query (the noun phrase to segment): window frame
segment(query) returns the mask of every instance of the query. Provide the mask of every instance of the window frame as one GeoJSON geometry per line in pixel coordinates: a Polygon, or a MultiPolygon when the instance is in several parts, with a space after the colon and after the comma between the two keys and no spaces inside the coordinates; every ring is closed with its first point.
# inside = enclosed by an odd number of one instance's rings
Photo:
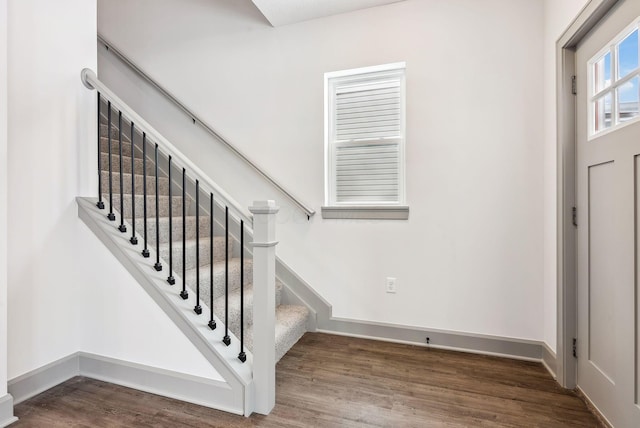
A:
{"type": "Polygon", "coordinates": [[[404,219],[408,218],[408,207],[406,203],[406,159],[405,155],[406,139],[406,62],[397,62],[387,64],[324,73],[324,176],[325,204],[322,208],[323,218],[339,218],[404,219]],[[335,134],[335,113],[334,109],[337,87],[343,86],[351,80],[355,83],[361,82],[366,83],[368,74],[375,86],[375,78],[382,78],[386,75],[395,78],[399,77],[400,93],[400,136],[374,138],[370,139],[338,140],[335,134]],[[370,144],[383,144],[397,141],[398,147],[398,201],[370,201],[362,202],[356,201],[338,202],[336,196],[335,175],[336,171],[336,152],[335,147],[347,145],[370,144]]]}
{"type": "Polygon", "coordinates": [[[639,63],[637,67],[622,78],[618,78],[619,66],[618,61],[619,51],[619,44],[637,30],[640,41],[640,17],[637,17],[601,49],[587,62],[588,90],[588,142],[608,134],[640,121],[640,114],[634,118],[618,123],[619,117],[618,88],[640,76],[640,42],[639,45],[639,63]],[[610,94],[611,96],[611,127],[598,131],[595,130],[595,101],[603,99],[610,94]],[[596,86],[594,68],[595,64],[608,53],[611,55],[611,64],[610,68],[611,80],[610,84],[596,93],[596,86]]]}

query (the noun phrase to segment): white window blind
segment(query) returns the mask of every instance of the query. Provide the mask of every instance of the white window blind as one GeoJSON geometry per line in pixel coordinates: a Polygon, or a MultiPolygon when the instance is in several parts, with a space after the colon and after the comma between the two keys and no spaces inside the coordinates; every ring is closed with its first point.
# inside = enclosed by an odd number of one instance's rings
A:
{"type": "Polygon", "coordinates": [[[389,137],[399,137],[401,133],[401,94],[399,81],[390,81],[383,84],[342,87],[338,87],[336,91],[336,119],[335,124],[336,140],[350,140],[389,137]]]}
{"type": "Polygon", "coordinates": [[[363,69],[329,74],[327,81],[327,164],[327,201],[329,205],[404,205],[404,64],[395,64],[390,66],[382,66],[382,70],[363,69]]]}
{"type": "Polygon", "coordinates": [[[374,202],[397,203],[399,198],[399,148],[397,143],[393,142],[387,143],[347,144],[337,144],[335,148],[336,202],[341,203],[361,203],[374,202]]]}

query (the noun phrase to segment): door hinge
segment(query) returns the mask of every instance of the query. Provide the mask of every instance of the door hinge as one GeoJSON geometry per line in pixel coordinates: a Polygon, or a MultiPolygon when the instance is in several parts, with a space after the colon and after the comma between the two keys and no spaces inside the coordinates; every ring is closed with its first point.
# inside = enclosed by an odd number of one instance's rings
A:
{"type": "Polygon", "coordinates": [[[573,338],[573,343],[572,347],[573,351],[573,357],[576,358],[577,358],[577,338],[573,338]]]}
{"type": "Polygon", "coordinates": [[[575,95],[577,94],[577,83],[576,76],[572,76],[571,82],[571,86],[572,94],[575,95]]]}
{"type": "Polygon", "coordinates": [[[574,207],[572,209],[572,222],[575,227],[579,226],[578,225],[577,220],[577,209],[578,208],[574,207]]]}

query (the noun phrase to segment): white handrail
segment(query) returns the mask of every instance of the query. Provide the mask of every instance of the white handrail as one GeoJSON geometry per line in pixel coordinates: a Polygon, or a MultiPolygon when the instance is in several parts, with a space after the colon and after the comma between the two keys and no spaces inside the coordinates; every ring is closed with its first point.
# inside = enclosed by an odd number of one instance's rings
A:
{"type": "Polygon", "coordinates": [[[189,116],[193,121],[201,126],[210,134],[224,145],[270,183],[299,208],[310,218],[315,214],[315,210],[303,203],[267,173],[256,164],[246,155],[225,139],[211,127],[197,116],[188,108],[167,90],[160,85],[142,70],[125,55],[116,48],[102,36],[98,34],[98,40],[106,47],[108,51],[114,54],[130,68],[155,88],[189,116]]]}
{"type": "Polygon", "coordinates": [[[92,70],[86,68],[81,71],[81,77],[82,81],[87,88],[97,90],[116,108],[124,114],[130,121],[134,123],[136,128],[146,133],[151,141],[157,143],[159,148],[167,154],[172,156],[172,163],[175,159],[175,165],[183,167],[188,171],[196,176],[201,183],[201,188],[203,186],[216,196],[218,201],[222,202],[231,209],[230,214],[238,220],[243,219],[248,226],[253,224],[253,217],[250,212],[236,201],[222,189],[197,166],[193,163],[181,152],[148,123],[98,79],[96,75],[92,70]]]}

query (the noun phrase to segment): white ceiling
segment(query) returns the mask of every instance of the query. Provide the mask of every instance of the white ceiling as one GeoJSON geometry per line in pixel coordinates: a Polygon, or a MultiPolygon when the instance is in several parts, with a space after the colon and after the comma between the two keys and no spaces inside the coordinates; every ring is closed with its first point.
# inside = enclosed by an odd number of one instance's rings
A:
{"type": "Polygon", "coordinates": [[[257,7],[267,19],[274,27],[337,14],[398,2],[404,0],[252,0],[257,7]]]}

